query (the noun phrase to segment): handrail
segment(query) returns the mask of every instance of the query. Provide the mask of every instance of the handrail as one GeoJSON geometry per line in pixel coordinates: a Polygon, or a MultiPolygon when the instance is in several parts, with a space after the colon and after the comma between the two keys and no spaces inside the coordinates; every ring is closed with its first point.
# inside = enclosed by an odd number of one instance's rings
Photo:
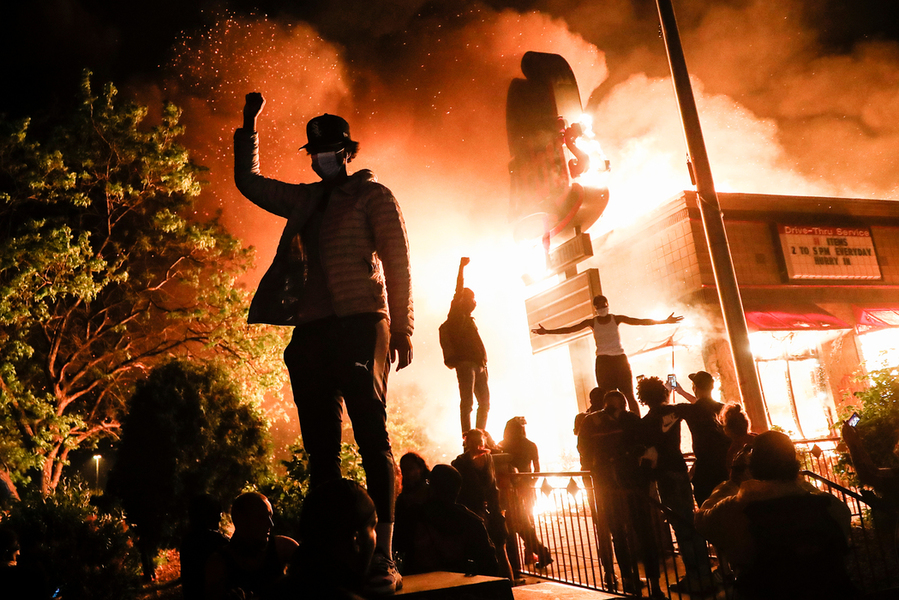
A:
{"type": "Polygon", "coordinates": [[[801,474],[825,483],[832,488],[834,488],[846,496],[850,497],[872,509],[881,510],[891,512],[897,512],[896,506],[871,492],[869,492],[877,502],[873,504],[871,498],[848,489],[813,472],[809,471],[803,470],[801,474]]]}
{"type": "Polygon", "coordinates": [[[592,474],[588,471],[566,471],[564,472],[520,472],[510,473],[509,475],[513,477],[531,477],[535,478],[544,477],[563,477],[584,476],[589,476],[592,474]]]}
{"type": "MultiPolygon", "coordinates": [[[[590,471],[569,471],[567,472],[527,472],[523,473],[519,472],[511,473],[509,477],[516,478],[527,478],[554,477],[565,477],[570,478],[578,476],[583,477],[589,477],[592,482],[593,476],[590,471]]],[[[695,531],[694,523],[686,520],[672,509],[655,498],[648,495],[644,498],[652,505],[663,512],[669,518],[673,518],[677,520],[695,531]]]]}
{"type": "Polygon", "coordinates": [[[806,470],[801,470],[800,474],[817,480],[827,484],[829,487],[837,489],[842,493],[870,506],[870,503],[861,495],[814,472],[806,470]]]}
{"type": "MultiPolygon", "coordinates": [[[[519,568],[526,567],[526,557],[541,556],[537,550],[526,556],[521,548],[534,549],[538,541],[554,560],[530,571],[533,575],[618,594],[623,590],[615,580],[616,572],[620,569],[614,535],[603,516],[605,509],[593,495],[595,481],[589,471],[547,472],[509,474],[514,479],[538,484],[540,478],[551,478],[555,508],[545,512],[535,513],[526,532],[531,506],[526,502],[517,506],[515,519],[524,521],[523,529],[512,536],[514,552],[518,553],[519,568]],[[564,480],[578,477],[584,480],[577,485],[587,494],[571,496],[573,489],[565,486],[564,480]]],[[[854,581],[865,594],[899,586],[899,567],[892,542],[892,529],[878,531],[874,526],[878,504],[866,489],[862,493],[810,470],[800,470],[801,474],[812,484],[831,493],[850,507],[853,517],[847,566],[854,581]]],[[[663,517],[666,534],[658,538],[662,591],[668,589],[672,599],[677,593],[672,586],[683,576],[681,547],[674,545],[676,535],[675,526],[695,530],[692,525],[655,499],[645,496],[653,513],[663,517]]],[[[522,502],[522,486],[512,485],[507,499],[514,504],[522,502]]],[[[645,564],[644,557],[631,555],[629,564],[645,564]]],[[[733,589],[724,587],[725,598],[732,598],[733,589]]]]}

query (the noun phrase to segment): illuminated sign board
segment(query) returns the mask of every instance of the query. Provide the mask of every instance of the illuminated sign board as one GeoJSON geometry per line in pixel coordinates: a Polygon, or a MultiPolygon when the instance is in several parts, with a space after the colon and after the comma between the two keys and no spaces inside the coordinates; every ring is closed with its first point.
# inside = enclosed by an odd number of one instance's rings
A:
{"type": "MultiPolygon", "coordinates": [[[[525,301],[529,330],[541,325],[549,329],[571,326],[594,316],[592,301],[595,296],[602,293],[598,269],[590,268],[525,301]]],[[[538,335],[531,333],[531,345],[534,353],[565,344],[578,338],[591,334],[590,328],[575,333],[555,335],[538,335]]]]}
{"type": "Polygon", "coordinates": [[[877,280],[882,278],[870,230],[863,227],[829,227],[785,225],[779,224],[778,231],[789,279],[877,280]]]}
{"type": "Polygon", "coordinates": [[[586,233],[581,233],[561,245],[551,252],[549,258],[549,267],[553,272],[558,273],[563,271],[568,268],[576,265],[585,259],[593,256],[593,248],[590,235],[586,233]]]}

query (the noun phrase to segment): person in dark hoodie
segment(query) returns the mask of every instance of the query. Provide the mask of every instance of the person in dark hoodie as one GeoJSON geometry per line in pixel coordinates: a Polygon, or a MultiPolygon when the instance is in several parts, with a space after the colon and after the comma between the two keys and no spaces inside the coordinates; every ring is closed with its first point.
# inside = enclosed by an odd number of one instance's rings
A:
{"type": "Polygon", "coordinates": [[[461,428],[463,435],[471,429],[471,412],[476,398],[478,404],[475,427],[485,431],[490,405],[486,351],[472,314],[477,305],[474,293],[471,289],[464,287],[464,268],[471,260],[464,256],[460,261],[456,284],[455,292],[446,321],[439,327],[439,338],[444,355],[444,361],[447,367],[456,371],[460,394],[460,410],[461,428]]]}

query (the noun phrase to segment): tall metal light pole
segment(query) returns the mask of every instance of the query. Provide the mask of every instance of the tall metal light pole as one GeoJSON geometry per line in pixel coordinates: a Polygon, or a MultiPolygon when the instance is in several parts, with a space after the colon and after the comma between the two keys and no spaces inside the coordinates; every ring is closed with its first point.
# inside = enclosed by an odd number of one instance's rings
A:
{"type": "Polygon", "coordinates": [[[671,0],[657,0],[662,33],[666,47],[675,91],[683,124],[693,178],[696,186],[699,206],[712,264],[717,290],[734,363],[740,392],[744,408],[756,432],[767,431],[767,420],[755,363],[751,353],[746,322],[740,293],[732,260],[730,255],[724,223],[715,189],[699,119],[671,0]]]}
{"type": "Polygon", "coordinates": [[[99,453],[93,456],[93,460],[95,461],[96,467],[95,487],[95,491],[99,492],[100,488],[99,487],[99,471],[100,461],[102,457],[99,453]]]}

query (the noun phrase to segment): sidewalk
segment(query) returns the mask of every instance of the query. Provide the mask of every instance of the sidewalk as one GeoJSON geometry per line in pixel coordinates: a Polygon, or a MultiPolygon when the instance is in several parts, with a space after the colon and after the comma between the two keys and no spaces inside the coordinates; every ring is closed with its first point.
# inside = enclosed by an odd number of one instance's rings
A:
{"type": "Polygon", "coordinates": [[[396,595],[412,600],[457,600],[462,597],[468,600],[600,600],[622,598],[616,595],[557,582],[543,581],[529,577],[528,580],[534,582],[513,587],[508,579],[494,577],[478,576],[468,577],[460,573],[440,572],[404,576],[403,587],[396,595]]]}
{"type": "Polygon", "coordinates": [[[619,599],[624,596],[621,596],[555,582],[543,582],[511,588],[514,600],[592,600],[619,599]]]}

